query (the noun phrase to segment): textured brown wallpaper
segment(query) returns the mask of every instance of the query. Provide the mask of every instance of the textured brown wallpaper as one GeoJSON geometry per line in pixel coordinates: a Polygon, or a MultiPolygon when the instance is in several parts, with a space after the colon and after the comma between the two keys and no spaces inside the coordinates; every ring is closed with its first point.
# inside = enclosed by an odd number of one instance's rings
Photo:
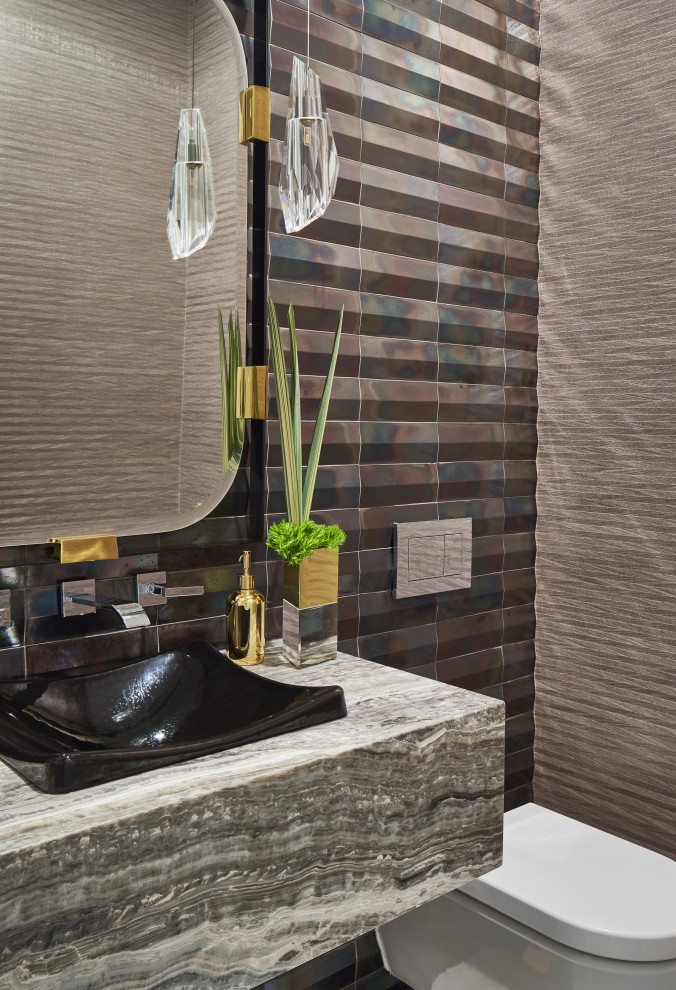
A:
{"type": "Polygon", "coordinates": [[[617,0],[550,0],[542,7],[542,163],[539,394],[536,749],[535,792],[537,802],[676,857],[676,394],[675,216],[676,106],[673,77],[676,54],[676,8],[672,0],[621,2],[617,0]]]}

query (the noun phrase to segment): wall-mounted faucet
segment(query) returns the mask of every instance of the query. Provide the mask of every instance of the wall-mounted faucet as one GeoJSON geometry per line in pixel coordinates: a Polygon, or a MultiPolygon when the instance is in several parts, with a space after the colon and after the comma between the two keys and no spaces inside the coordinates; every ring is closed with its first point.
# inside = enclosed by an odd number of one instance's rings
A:
{"type": "Polygon", "coordinates": [[[141,605],[137,602],[130,602],[120,599],[108,597],[96,598],[94,578],[85,580],[71,581],[61,583],[61,614],[65,617],[95,613],[97,609],[111,609],[117,614],[126,628],[137,628],[150,625],[150,619],[141,605]]]}
{"type": "Polygon", "coordinates": [[[136,575],[136,599],[140,606],[152,606],[166,604],[169,599],[177,597],[204,595],[204,586],[167,587],[167,579],[166,572],[152,572],[136,575]]]}

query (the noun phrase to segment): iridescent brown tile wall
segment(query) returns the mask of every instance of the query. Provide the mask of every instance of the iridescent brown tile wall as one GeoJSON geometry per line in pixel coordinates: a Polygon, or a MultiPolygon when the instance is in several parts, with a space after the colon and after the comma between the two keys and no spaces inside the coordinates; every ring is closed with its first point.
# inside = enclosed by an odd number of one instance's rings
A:
{"type": "Polygon", "coordinates": [[[676,102],[673,87],[676,41],[673,0],[648,0],[639,4],[618,4],[608,0],[571,0],[543,4],[543,128],[542,281],[538,558],[536,740],[535,794],[539,803],[676,858],[676,648],[676,488],[674,386],[676,371],[674,267],[676,216],[674,179],[676,102]]]}
{"type": "MultiPolygon", "coordinates": [[[[315,503],[317,519],[341,523],[349,536],[341,555],[340,638],[345,649],[360,656],[505,698],[507,706],[507,802],[510,807],[531,795],[533,722],[535,505],[539,75],[538,4],[533,0],[424,0],[399,5],[385,0],[311,0],[310,61],[322,80],[341,163],[336,195],[325,216],[298,234],[286,235],[277,191],[292,54],[305,54],[306,0],[270,0],[270,80],[272,95],[269,207],[269,287],[285,326],[288,301],[294,304],[299,333],[303,393],[309,418],[316,410],[338,310],[345,306],[344,333],[315,503]],[[398,601],[391,596],[393,522],[471,516],[474,521],[473,583],[470,589],[398,601]]],[[[268,518],[280,518],[284,510],[278,427],[268,424],[268,518]]],[[[280,632],[281,566],[268,562],[269,617],[272,630],[280,632]]]]}

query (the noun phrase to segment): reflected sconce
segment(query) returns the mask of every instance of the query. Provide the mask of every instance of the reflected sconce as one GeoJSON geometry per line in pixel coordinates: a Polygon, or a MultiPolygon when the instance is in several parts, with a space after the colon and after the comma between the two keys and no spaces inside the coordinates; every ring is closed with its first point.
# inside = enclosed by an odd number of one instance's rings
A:
{"type": "Polygon", "coordinates": [[[216,215],[213,176],[205,126],[200,110],[195,107],[195,0],[192,0],[192,84],[191,107],[180,110],[176,152],[172,176],[167,219],[167,232],[174,260],[187,257],[204,247],[214,230],[216,215]]]}
{"type": "Polygon", "coordinates": [[[310,8],[308,0],[307,15],[307,53],[305,62],[294,55],[279,187],[286,233],[297,232],[324,214],[334,194],[339,170],[339,161],[319,77],[309,66],[310,8]]]}
{"type": "Polygon", "coordinates": [[[180,114],[176,154],[173,171],[167,220],[167,232],[174,260],[187,257],[204,247],[214,230],[216,216],[213,177],[206,133],[200,110],[194,107],[181,110],[180,114]]]}

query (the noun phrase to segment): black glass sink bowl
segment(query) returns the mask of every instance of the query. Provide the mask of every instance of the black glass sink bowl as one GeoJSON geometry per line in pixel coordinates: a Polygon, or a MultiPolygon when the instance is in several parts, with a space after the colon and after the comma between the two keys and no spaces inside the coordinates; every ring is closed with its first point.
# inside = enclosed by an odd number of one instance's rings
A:
{"type": "Polygon", "coordinates": [[[234,664],[207,642],[193,642],[175,649],[113,669],[99,669],[82,673],[82,669],[26,680],[0,683],[0,758],[41,791],[63,793],[106,782],[341,718],[347,714],[342,688],[293,685],[273,681],[234,664]]]}

